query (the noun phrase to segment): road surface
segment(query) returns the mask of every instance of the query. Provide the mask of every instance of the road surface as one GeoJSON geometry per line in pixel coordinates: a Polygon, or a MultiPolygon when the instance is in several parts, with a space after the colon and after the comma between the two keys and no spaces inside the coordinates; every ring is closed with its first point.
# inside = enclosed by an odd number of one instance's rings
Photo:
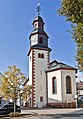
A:
{"type": "Polygon", "coordinates": [[[13,118],[7,117],[0,117],[0,119],[83,119],[83,109],[79,108],[81,109],[45,109],[31,110],[22,110],[21,114],[23,115],[20,117],[11,117],[13,118]]]}

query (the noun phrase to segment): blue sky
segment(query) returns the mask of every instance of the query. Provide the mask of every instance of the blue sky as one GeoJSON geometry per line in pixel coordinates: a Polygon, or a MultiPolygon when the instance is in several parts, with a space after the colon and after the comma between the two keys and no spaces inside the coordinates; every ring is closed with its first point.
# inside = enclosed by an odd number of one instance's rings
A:
{"type": "MultiPolygon", "coordinates": [[[[6,71],[8,66],[11,65],[16,65],[19,69],[20,67],[22,71],[27,77],[28,75],[28,58],[27,54],[29,50],[29,38],[30,34],[33,29],[32,23],[35,17],[36,16],[37,16],[36,8],[37,6],[38,0],[0,0],[0,70],[1,72],[5,72],[6,71]]],[[[52,48],[51,57],[51,61],[53,61],[55,59],[64,63],[68,64],[72,66],[75,66],[76,64],[74,56],[75,56],[76,47],[73,39],[72,38],[71,34],[65,30],[70,30],[70,23],[66,22],[64,17],[59,16],[57,12],[57,11],[60,6],[60,4],[61,0],[48,0],[40,0],[41,4],[41,15],[45,23],[45,30],[49,36],[49,47],[52,48]]]]}

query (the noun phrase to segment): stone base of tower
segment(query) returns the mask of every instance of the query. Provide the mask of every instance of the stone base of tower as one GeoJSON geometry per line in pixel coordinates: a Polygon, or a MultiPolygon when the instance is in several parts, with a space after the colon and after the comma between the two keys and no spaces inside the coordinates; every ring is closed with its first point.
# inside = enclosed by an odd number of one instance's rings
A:
{"type": "Polygon", "coordinates": [[[48,107],[53,108],[76,108],[76,102],[74,101],[69,103],[65,102],[60,102],[52,103],[48,103],[48,107]]]}

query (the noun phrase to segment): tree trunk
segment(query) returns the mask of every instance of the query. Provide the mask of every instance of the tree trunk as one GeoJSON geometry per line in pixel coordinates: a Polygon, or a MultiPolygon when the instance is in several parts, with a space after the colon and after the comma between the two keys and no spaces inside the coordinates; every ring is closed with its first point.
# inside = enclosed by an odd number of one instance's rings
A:
{"type": "Polygon", "coordinates": [[[16,99],[14,102],[14,115],[16,111],[16,99]]]}

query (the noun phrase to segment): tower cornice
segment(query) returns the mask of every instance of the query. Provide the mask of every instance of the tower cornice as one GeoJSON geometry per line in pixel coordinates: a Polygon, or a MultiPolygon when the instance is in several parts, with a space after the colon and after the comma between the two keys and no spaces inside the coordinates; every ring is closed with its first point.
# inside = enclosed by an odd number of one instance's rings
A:
{"type": "Polygon", "coordinates": [[[44,47],[36,47],[36,45],[35,45],[31,47],[30,48],[30,49],[27,55],[28,57],[32,49],[35,49],[47,51],[51,52],[53,50],[51,48],[47,47],[48,48],[44,47]]]}

